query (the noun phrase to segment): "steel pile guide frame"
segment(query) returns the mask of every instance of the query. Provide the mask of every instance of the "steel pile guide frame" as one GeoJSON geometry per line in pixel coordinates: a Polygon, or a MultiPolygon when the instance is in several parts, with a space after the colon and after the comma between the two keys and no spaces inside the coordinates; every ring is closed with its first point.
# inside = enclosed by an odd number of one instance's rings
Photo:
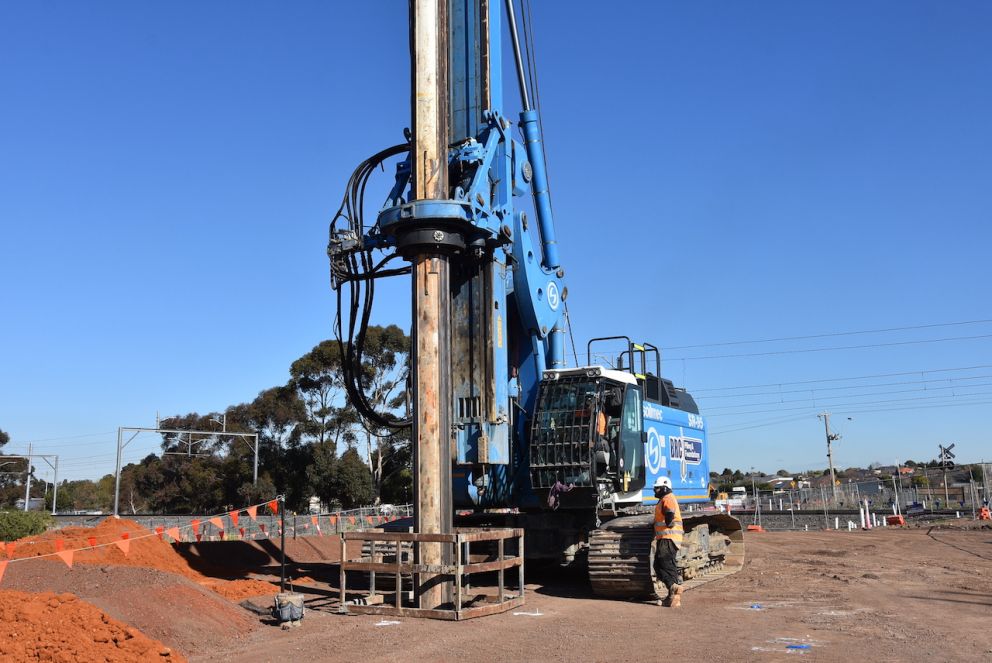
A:
{"type": "Polygon", "coordinates": [[[451,534],[431,534],[407,532],[359,531],[345,532],[340,535],[340,595],[339,612],[343,614],[368,614],[427,618],[457,621],[501,613],[524,604],[523,530],[518,528],[457,528],[451,534]],[[421,576],[434,577],[444,586],[451,589],[452,607],[421,607],[404,600],[403,578],[413,575],[415,588],[421,586],[421,576]],[[429,565],[413,563],[416,556],[411,554],[420,543],[436,543],[449,548],[454,564],[429,565]],[[469,579],[472,574],[497,573],[496,594],[465,594],[472,589],[469,579]],[[368,590],[357,599],[347,600],[347,571],[368,573],[368,590]],[[496,542],[496,559],[472,563],[470,552],[471,543],[496,542]],[[386,601],[387,594],[377,589],[376,574],[394,576],[395,585],[391,603],[386,601]],[[350,559],[347,550],[348,541],[363,541],[363,550],[361,559],[350,559]],[[517,587],[515,593],[510,593],[505,585],[506,571],[517,568],[517,587]],[[516,555],[506,556],[506,541],[516,539],[516,555]],[[390,555],[394,561],[379,561],[390,555]]]}

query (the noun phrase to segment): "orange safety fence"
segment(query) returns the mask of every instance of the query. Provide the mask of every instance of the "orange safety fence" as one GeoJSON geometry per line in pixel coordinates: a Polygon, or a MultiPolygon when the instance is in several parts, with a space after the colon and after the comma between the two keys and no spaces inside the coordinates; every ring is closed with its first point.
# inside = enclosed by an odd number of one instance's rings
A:
{"type": "MultiPolygon", "coordinates": [[[[16,542],[0,542],[0,550],[7,559],[0,561],[0,580],[1,582],[8,564],[54,557],[60,558],[68,567],[72,569],[75,553],[83,551],[115,546],[127,557],[131,542],[152,537],[165,541],[164,536],[168,536],[176,544],[187,538],[183,534],[186,530],[195,531],[196,541],[200,540],[199,528],[202,523],[195,519],[188,525],[166,528],[162,526],[155,527],[154,531],[132,537],[130,532],[123,532],[118,536],[114,535],[112,539],[100,542],[97,536],[88,535],[86,541],[88,545],[69,549],[65,549],[65,539],[56,537],[54,543],[54,552],[15,557],[18,547],[16,542]]],[[[217,528],[222,539],[224,523],[221,518],[226,515],[236,525],[239,511],[247,511],[252,518],[257,512],[259,504],[207,518],[208,522],[217,528]]],[[[278,499],[264,503],[273,513],[277,513],[278,499]],[[276,508],[271,508],[274,503],[276,508]]]]}

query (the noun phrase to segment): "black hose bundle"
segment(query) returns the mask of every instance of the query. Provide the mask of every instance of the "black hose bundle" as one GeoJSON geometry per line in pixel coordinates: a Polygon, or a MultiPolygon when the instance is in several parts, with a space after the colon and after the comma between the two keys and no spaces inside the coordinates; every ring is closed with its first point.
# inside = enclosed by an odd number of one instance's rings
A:
{"type": "Polygon", "coordinates": [[[387,159],[409,151],[409,144],[401,144],[383,150],[360,163],[349,179],[342,202],[330,225],[331,246],[335,244],[339,221],[346,222],[352,240],[356,242],[356,248],[349,252],[337,253],[331,256],[331,284],[337,295],[337,307],[334,330],[342,360],[342,375],[346,393],[362,418],[378,428],[398,429],[410,426],[413,421],[377,411],[366,395],[364,387],[365,368],[362,361],[368,325],[374,300],[376,278],[410,273],[410,268],[383,269],[387,264],[399,256],[393,252],[375,264],[371,250],[361,243],[364,232],[364,197],[369,178],[374,170],[387,159]],[[342,330],[342,316],[345,286],[347,286],[349,311],[347,343],[342,330]]]}

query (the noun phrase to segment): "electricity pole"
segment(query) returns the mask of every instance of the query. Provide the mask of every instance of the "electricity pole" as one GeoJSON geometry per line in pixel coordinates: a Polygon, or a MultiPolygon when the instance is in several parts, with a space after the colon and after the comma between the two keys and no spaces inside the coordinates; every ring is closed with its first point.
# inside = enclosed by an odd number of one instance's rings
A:
{"type": "Polygon", "coordinates": [[[827,445],[827,455],[829,466],[831,480],[832,498],[835,504],[837,503],[837,496],[835,472],[832,457],[832,442],[839,440],[841,438],[840,434],[830,432],[829,421],[830,413],[825,411],[816,416],[824,421],[825,430],[827,445]]]}
{"type": "Polygon", "coordinates": [[[30,499],[31,476],[32,445],[29,444],[27,459],[27,473],[25,483],[25,493],[24,510],[26,513],[29,509],[30,499]]]}
{"type": "Polygon", "coordinates": [[[754,523],[760,526],[760,501],[755,482],[755,471],[753,466],[751,470],[752,490],[755,502],[755,511],[753,515],[753,523],[754,523]]]}
{"type": "Polygon", "coordinates": [[[954,464],[952,459],[956,457],[951,451],[956,444],[953,443],[948,446],[938,445],[939,449],[939,460],[942,470],[945,498],[945,507],[946,509],[949,502],[949,498],[947,480],[947,473],[948,469],[953,468],[954,464]]]}

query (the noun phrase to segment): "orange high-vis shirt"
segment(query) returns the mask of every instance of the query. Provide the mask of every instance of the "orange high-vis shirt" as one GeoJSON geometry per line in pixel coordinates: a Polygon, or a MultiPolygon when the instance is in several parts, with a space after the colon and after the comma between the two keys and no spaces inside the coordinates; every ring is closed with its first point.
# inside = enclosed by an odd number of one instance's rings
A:
{"type": "Polygon", "coordinates": [[[656,505],[654,517],[654,522],[655,538],[658,540],[671,540],[677,547],[681,547],[683,540],[683,529],[680,508],[676,499],[673,493],[669,493],[656,505]],[[674,512],[674,517],[671,527],[667,526],[665,522],[664,511],[666,510],[674,512]]]}

